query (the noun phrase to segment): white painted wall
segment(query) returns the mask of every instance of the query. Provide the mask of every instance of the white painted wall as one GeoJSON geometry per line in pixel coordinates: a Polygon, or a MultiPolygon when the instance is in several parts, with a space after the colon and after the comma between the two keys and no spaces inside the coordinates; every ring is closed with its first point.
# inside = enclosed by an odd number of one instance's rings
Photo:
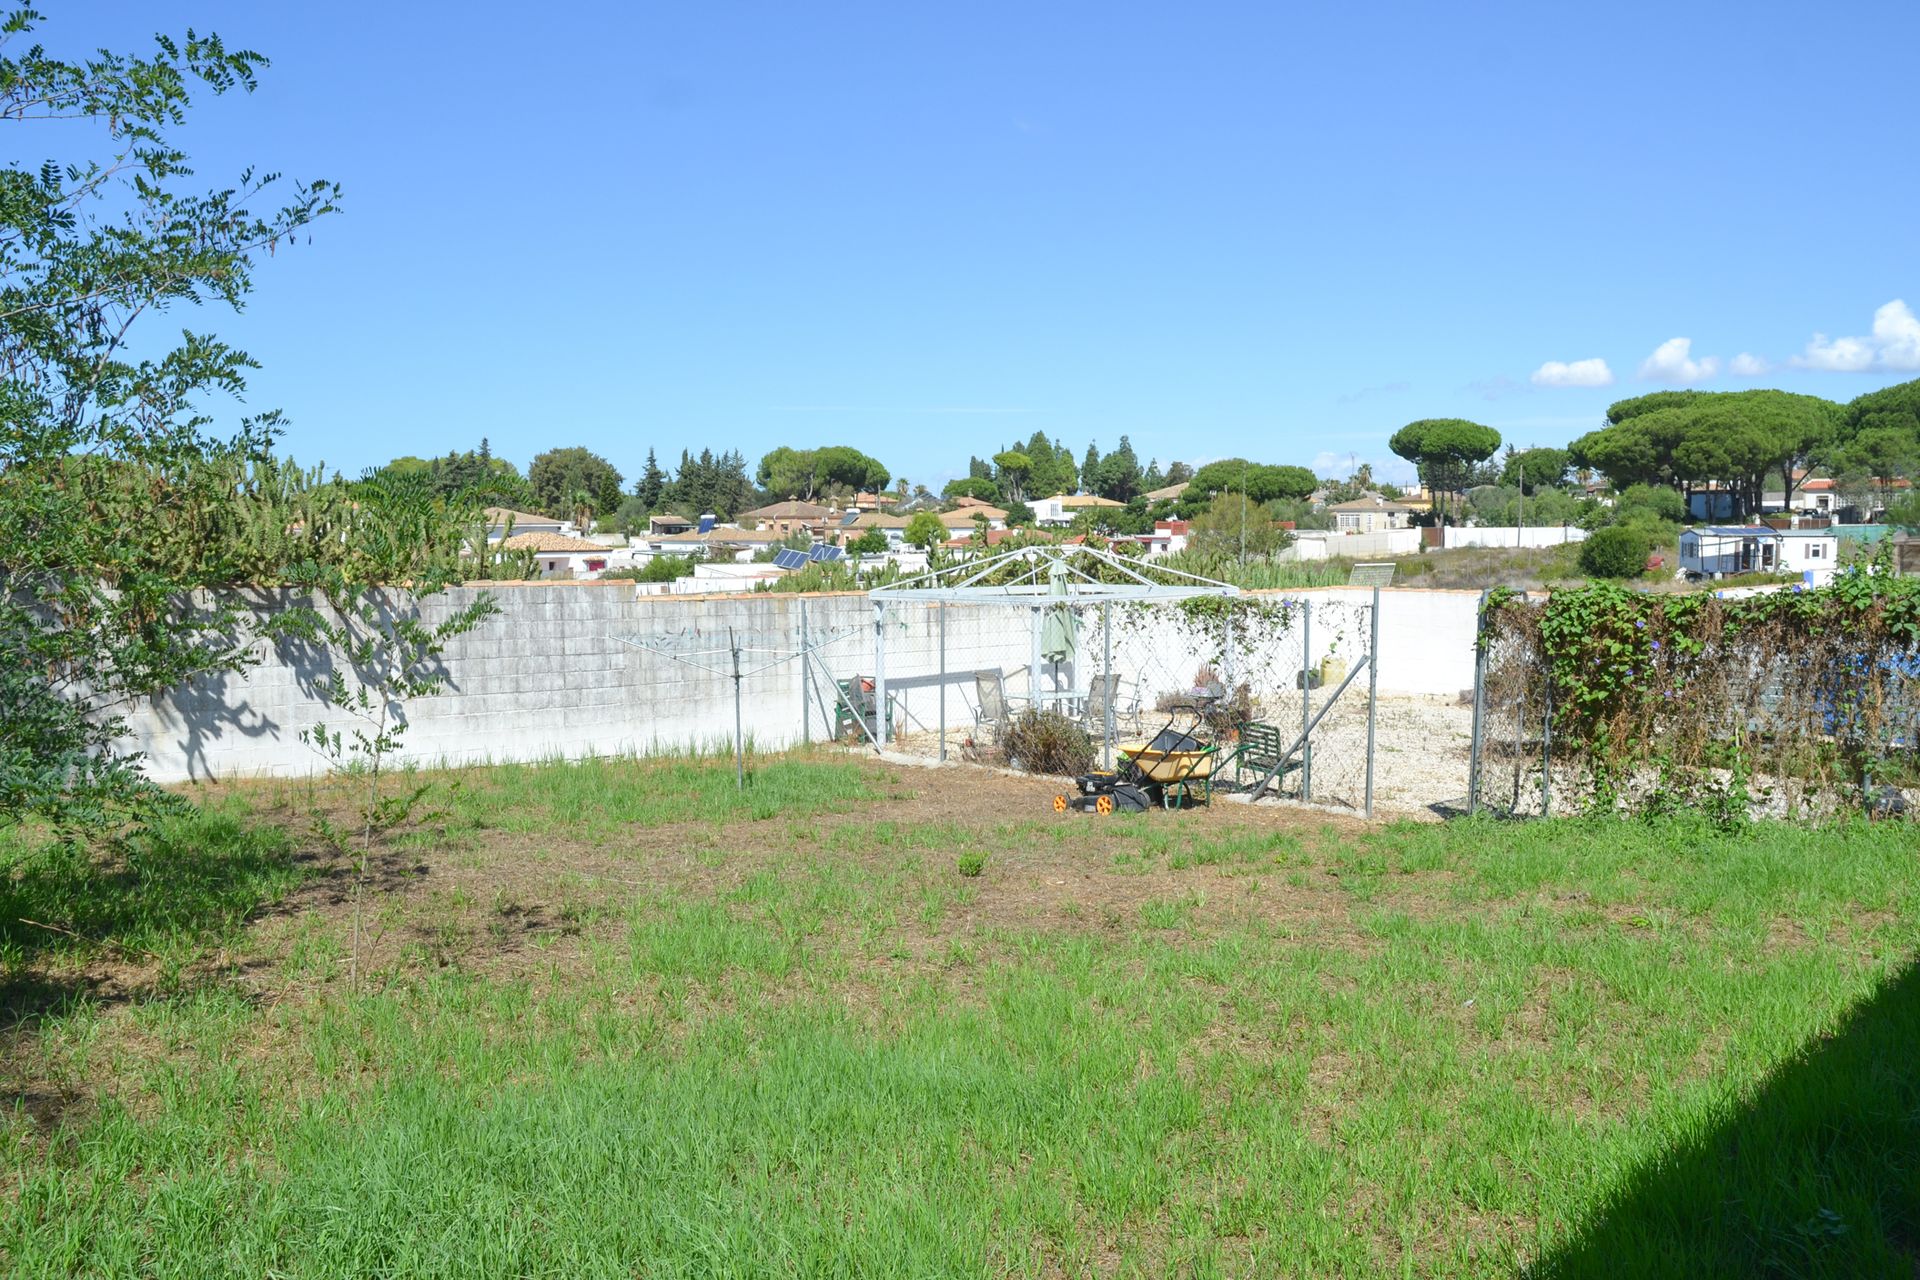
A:
{"type": "Polygon", "coordinates": [[[1507,547],[1536,548],[1562,545],[1566,543],[1584,541],[1588,535],[1588,530],[1572,526],[1512,527],[1479,526],[1469,527],[1447,526],[1442,529],[1444,547],[1507,547]]]}
{"type": "Polygon", "coordinates": [[[1374,531],[1370,533],[1344,533],[1322,530],[1296,530],[1294,544],[1279,554],[1275,559],[1311,561],[1342,557],[1365,557],[1396,556],[1418,554],[1420,547],[1420,530],[1410,528],[1374,531]]]}
{"type": "MultiPolygon", "coordinates": [[[[760,647],[791,650],[799,644],[803,617],[815,641],[839,628],[847,635],[823,654],[835,678],[874,672],[874,610],[864,594],[814,595],[751,593],[726,597],[640,596],[632,583],[496,584],[502,614],[452,643],[445,659],[450,691],[412,704],[404,757],[423,763],[463,763],[658,751],[727,741],[733,728],[730,680],[621,643],[622,639],[675,636],[682,647],[722,647],[730,628],[760,647]]],[[[243,776],[301,776],[326,766],[298,737],[305,727],[348,723],[313,695],[321,664],[294,646],[263,647],[265,662],[237,675],[205,680],[135,709],[128,721],[133,745],[146,753],[148,773],[162,781],[243,776]]],[[[1471,685],[1477,591],[1382,590],[1379,688],[1383,694],[1453,694],[1471,685]]],[[[800,665],[791,662],[746,680],[742,712],[747,731],[762,748],[782,748],[802,738],[800,665]]],[[[949,668],[957,671],[992,665],[1010,671],[1027,665],[1031,646],[1024,626],[969,621],[956,608],[949,615],[949,668]]],[[[895,675],[935,670],[937,612],[923,609],[889,618],[889,668],[895,675]]],[[[429,624],[473,598],[471,588],[424,601],[418,613],[429,624]]],[[[1363,605],[1372,595],[1365,589],[1259,593],[1363,605]]],[[[1336,633],[1331,615],[1313,628],[1313,662],[1324,656],[1336,633]]],[[[949,701],[949,725],[971,721],[966,698],[949,701]]],[[[932,721],[938,705],[931,695],[915,694],[914,711],[932,721]]],[[[1153,678],[1163,681],[1188,658],[1176,654],[1153,678]]],[[[1360,636],[1342,638],[1343,656],[1361,651],[1360,636]]],[[[283,607],[282,597],[259,599],[262,611],[283,607]]],[[[416,607],[404,597],[393,597],[396,610],[416,607]]],[[[823,736],[816,711],[811,735],[823,736]]]]}

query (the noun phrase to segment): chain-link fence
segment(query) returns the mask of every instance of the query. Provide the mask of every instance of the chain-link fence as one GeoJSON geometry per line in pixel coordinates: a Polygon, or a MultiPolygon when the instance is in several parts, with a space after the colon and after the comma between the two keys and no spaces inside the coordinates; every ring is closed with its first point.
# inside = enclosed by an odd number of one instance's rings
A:
{"type": "Polygon", "coordinates": [[[819,686],[813,705],[833,707],[833,736],[920,755],[1018,765],[1016,724],[1035,711],[1084,733],[1099,766],[1114,767],[1165,732],[1193,737],[1213,752],[1210,786],[1371,812],[1377,592],[1371,604],[1300,597],[1202,595],[1175,600],[1123,599],[1088,601],[1037,596],[987,604],[893,599],[873,604],[873,635],[823,649],[807,674],[819,686]]]}
{"type": "Polygon", "coordinates": [[[1518,817],[1573,813],[1591,809],[1655,812],[1694,807],[1723,816],[1823,817],[1848,809],[1880,816],[1911,812],[1920,801],[1920,648],[1897,610],[1812,592],[1780,601],[1639,599],[1601,609],[1586,626],[1561,627],[1551,647],[1543,629],[1548,602],[1482,598],[1477,648],[1468,810],[1518,817]]]}

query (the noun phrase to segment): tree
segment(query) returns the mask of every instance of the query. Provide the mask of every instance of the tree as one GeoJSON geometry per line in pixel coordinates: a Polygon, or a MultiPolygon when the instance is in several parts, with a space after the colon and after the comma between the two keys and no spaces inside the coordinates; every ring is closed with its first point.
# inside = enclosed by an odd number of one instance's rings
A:
{"type": "Polygon", "coordinates": [[[1570,462],[1568,450],[1542,447],[1510,453],[1503,463],[1501,483],[1518,488],[1525,496],[1532,496],[1541,488],[1558,488],[1564,486],[1570,462]]]}
{"type": "Polygon", "coordinates": [[[1644,572],[1650,545],[1647,535],[1638,526],[1616,525],[1597,530],[1580,544],[1579,563],[1582,571],[1593,577],[1619,579],[1636,577],[1644,572]]]}
{"type": "Polygon", "coordinates": [[[1006,509],[1008,513],[1006,523],[1009,528],[1032,527],[1036,522],[1036,516],[1032,509],[1024,503],[1019,501],[1014,501],[1008,505],[1006,509]]]}
{"type": "Polygon", "coordinates": [[[969,479],[989,480],[993,478],[994,471],[991,463],[978,457],[969,457],[969,479]]]}
{"type": "Polygon", "coordinates": [[[667,476],[658,466],[654,450],[650,447],[642,474],[634,489],[634,496],[641,503],[641,515],[649,515],[660,510],[665,501],[668,484],[667,476]]]}
{"type": "Polygon", "coordinates": [[[1253,464],[1244,459],[1232,458],[1207,464],[1192,474],[1185,497],[1204,502],[1210,494],[1229,491],[1243,494],[1256,503],[1304,498],[1319,488],[1319,481],[1309,470],[1300,467],[1253,464]]]}
{"type": "Polygon", "coordinates": [[[1166,486],[1166,479],[1156,459],[1151,459],[1141,482],[1143,491],[1150,493],[1158,490],[1166,486]]]}
{"type": "Polygon", "coordinates": [[[1090,490],[1094,483],[1093,477],[1098,476],[1101,457],[1094,442],[1090,441],[1080,467],[1080,474],[1090,490]]]}
{"type": "MultiPolygon", "coordinates": [[[[142,775],[122,740],[121,707],[201,675],[239,669],[251,661],[253,637],[231,607],[194,608],[193,588],[224,585],[237,564],[215,532],[229,529],[236,501],[260,490],[281,419],[276,412],[241,419],[231,438],[212,437],[206,399],[220,393],[240,396],[253,361],[208,333],[184,332],[175,346],[138,322],[160,310],[210,303],[240,308],[263,254],[294,244],[293,234],[336,208],[337,187],[325,181],[286,188],[282,208],[261,216],[248,210],[275,190],[276,178],[246,170],[232,188],[196,192],[188,158],[169,138],[201,95],[253,90],[264,57],[227,49],[216,34],[161,38],[148,56],[97,50],[81,64],[16,44],[40,19],[21,9],[0,23],[0,117],[14,123],[61,120],[46,142],[71,161],[0,168],[0,353],[9,375],[0,389],[0,827],[36,813],[69,826],[100,829],[121,813],[169,803],[142,775]]],[[[298,536],[277,522],[260,531],[277,547],[298,536]]]]}
{"type": "Polygon", "coordinates": [[[1027,484],[1034,471],[1034,460],[1025,453],[1014,450],[1007,450],[996,455],[993,460],[996,470],[996,480],[1001,493],[1014,504],[1023,504],[1028,491],[1027,484]]]}
{"type": "Polygon", "coordinates": [[[1473,468],[1492,456],[1500,447],[1501,437],[1495,429],[1461,419],[1430,419],[1409,423],[1390,438],[1389,447],[1398,456],[1415,464],[1424,483],[1435,493],[1461,494],[1471,485],[1473,468]]]}
{"type": "Polygon", "coordinates": [[[913,546],[928,550],[947,541],[948,535],[946,527],[935,513],[928,511],[920,511],[911,517],[903,535],[905,541],[913,546]]]}
{"type": "Polygon", "coordinates": [[[949,501],[960,498],[971,498],[997,505],[1001,499],[1000,489],[992,480],[978,477],[970,477],[966,479],[950,481],[943,487],[942,496],[949,501]]]}
{"type": "Polygon", "coordinates": [[[1292,535],[1278,527],[1266,505],[1245,494],[1229,491],[1218,494],[1206,511],[1194,517],[1189,530],[1189,544],[1197,551],[1205,554],[1256,557],[1268,556],[1292,544],[1292,535]]]}
{"type": "Polygon", "coordinates": [[[854,554],[863,555],[880,554],[888,550],[889,542],[884,532],[877,528],[868,528],[850,543],[847,549],[854,554]]]}
{"type": "Polygon", "coordinates": [[[568,516],[574,524],[583,534],[591,531],[594,518],[594,503],[592,495],[583,489],[575,489],[567,497],[568,516]]]}
{"type": "Polygon", "coordinates": [[[1193,474],[1193,468],[1185,462],[1175,461],[1168,466],[1165,477],[1165,483],[1167,487],[1189,482],[1193,474]]]}
{"type": "Polygon", "coordinates": [[[763,457],[755,474],[759,486],[772,499],[779,500],[791,497],[812,500],[832,488],[857,492],[864,491],[879,492],[887,486],[891,478],[887,468],[869,455],[848,446],[827,446],[806,450],[780,446],[763,457]]]}
{"type": "Polygon", "coordinates": [[[529,469],[528,480],[536,511],[558,518],[571,518],[571,495],[583,491],[588,495],[594,515],[614,512],[620,505],[622,476],[608,461],[583,447],[565,447],[537,454],[529,469]]]}
{"type": "Polygon", "coordinates": [[[1824,399],[1772,390],[1723,393],[1680,391],[1660,392],[1615,403],[1608,411],[1608,425],[1576,440],[1568,448],[1573,466],[1600,470],[1617,489],[1637,484],[1669,484],[1687,495],[1703,485],[1730,491],[1741,510],[1758,509],[1768,474],[1778,472],[1788,505],[1801,473],[1814,456],[1828,449],[1842,415],[1838,406],[1824,399]]]}
{"type": "Polygon", "coordinates": [[[1098,461],[1094,469],[1083,473],[1083,480],[1089,488],[1101,496],[1115,501],[1126,502],[1142,491],[1142,472],[1127,436],[1122,435],[1118,448],[1098,461]]]}
{"type": "Polygon", "coordinates": [[[1842,470],[1860,472],[1872,477],[1878,490],[1879,505],[1883,508],[1889,504],[1897,479],[1912,471],[1920,461],[1920,440],[1906,430],[1889,426],[1870,426],[1857,435],[1839,451],[1836,461],[1842,470]]]}

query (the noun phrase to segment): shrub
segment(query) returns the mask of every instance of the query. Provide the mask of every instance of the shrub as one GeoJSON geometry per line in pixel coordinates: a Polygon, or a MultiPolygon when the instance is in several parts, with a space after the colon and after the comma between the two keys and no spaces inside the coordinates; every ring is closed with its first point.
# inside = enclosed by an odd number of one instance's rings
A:
{"type": "Polygon", "coordinates": [[[1003,734],[1003,748],[1010,764],[1027,772],[1061,775],[1075,775],[1092,768],[1098,756],[1089,736],[1073,721],[1058,713],[1028,710],[1014,718],[1003,734]]]}
{"type": "Polygon", "coordinates": [[[1581,570],[1593,578],[1634,578],[1643,572],[1651,543],[1643,529],[1632,526],[1613,526],[1597,530],[1580,546],[1579,563],[1581,570]]]}
{"type": "Polygon", "coordinates": [[[656,583],[667,582],[693,575],[694,565],[692,558],[667,555],[654,555],[645,566],[612,570],[601,575],[602,580],[627,580],[645,583],[656,583]]]}
{"type": "Polygon", "coordinates": [[[961,876],[971,878],[981,875],[987,863],[987,855],[980,852],[970,852],[961,855],[958,861],[958,870],[961,876]]]}

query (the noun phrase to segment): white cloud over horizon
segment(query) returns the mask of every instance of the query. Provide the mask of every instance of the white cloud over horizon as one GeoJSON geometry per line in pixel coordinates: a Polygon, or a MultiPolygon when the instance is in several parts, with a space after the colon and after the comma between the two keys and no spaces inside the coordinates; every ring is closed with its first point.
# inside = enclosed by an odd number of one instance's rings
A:
{"type": "Polygon", "coordinates": [[[1383,458],[1363,456],[1351,451],[1344,452],[1321,450],[1308,465],[1315,475],[1323,478],[1344,479],[1352,475],[1359,464],[1367,465],[1376,481],[1404,486],[1417,481],[1417,469],[1410,463],[1390,453],[1383,458]]]}
{"type": "Polygon", "coordinates": [[[1559,388],[1589,388],[1611,386],[1615,380],[1614,374],[1603,358],[1596,357],[1568,362],[1546,361],[1531,374],[1530,381],[1537,386],[1559,388]]]}
{"type": "Polygon", "coordinates": [[[1717,357],[1705,356],[1696,360],[1691,357],[1691,338],[1675,337],[1660,344],[1640,366],[1639,375],[1640,379],[1685,386],[1712,378],[1719,372],[1720,362],[1717,357]]]}
{"type": "Polygon", "coordinates": [[[1760,377],[1771,371],[1772,365],[1766,358],[1742,351],[1729,362],[1729,372],[1738,377],[1760,377]]]}
{"type": "Polygon", "coordinates": [[[1875,310],[1870,336],[1832,338],[1816,331],[1803,353],[1788,362],[1793,368],[1837,372],[1904,371],[1920,370],[1920,319],[1903,299],[1894,299],[1875,310]]]}

